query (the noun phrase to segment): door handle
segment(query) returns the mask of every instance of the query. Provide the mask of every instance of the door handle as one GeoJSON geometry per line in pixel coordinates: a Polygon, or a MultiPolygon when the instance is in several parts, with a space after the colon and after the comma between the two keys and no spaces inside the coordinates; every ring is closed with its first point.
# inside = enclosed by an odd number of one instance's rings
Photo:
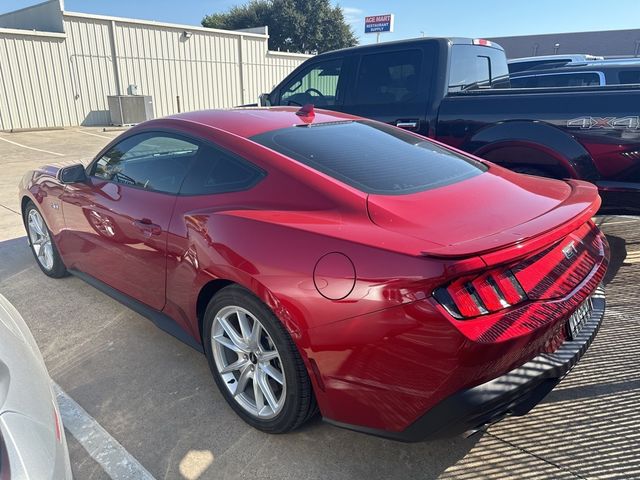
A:
{"type": "Polygon", "coordinates": [[[419,122],[420,121],[412,119],[410,120],[397,120],[395,123],[396,126],[400,128],[411,129],[417,129],[419,122]]]}
{"type": "Polygon", "coordinates": [[[162,232],[160,225],[154,224],[150,219],[144,218],[142,219],[133,221],[133,225],[142,231],[143,233],[151,235],[160,235],[162,232]]]}

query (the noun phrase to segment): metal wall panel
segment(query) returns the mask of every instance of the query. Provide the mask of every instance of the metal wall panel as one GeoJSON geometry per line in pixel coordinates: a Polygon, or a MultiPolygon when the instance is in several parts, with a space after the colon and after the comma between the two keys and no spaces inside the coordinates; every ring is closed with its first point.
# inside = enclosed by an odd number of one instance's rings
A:
{"type": "Polygon", "coordinates": [[[224,108],[247,103],[255,103],[259,94],[267,91],[310,56],[267,51],[268,36],[254,33],[233,32],[92,15],[64,13],[65,34],[0,29],[0,126],[2,130],[82,125],[105,125],[110,122],[106,96],[127,93],[128,85],[137,85],[139,94],[152,95],[156,117],[177,113],[179,100],[180,111],[213,108],[224,108]]]}

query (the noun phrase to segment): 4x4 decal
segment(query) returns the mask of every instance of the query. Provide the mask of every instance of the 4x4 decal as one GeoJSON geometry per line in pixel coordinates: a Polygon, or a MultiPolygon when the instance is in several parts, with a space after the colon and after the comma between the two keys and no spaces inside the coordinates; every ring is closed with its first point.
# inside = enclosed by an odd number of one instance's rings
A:
{"type": "Polygon", "coordinates": [[[567,121],[567,127],[585,129],[632,129],[636,130],[640,129],[640,116],[612,117],[599,117],[585,116],[572,119],[567,121]]]}

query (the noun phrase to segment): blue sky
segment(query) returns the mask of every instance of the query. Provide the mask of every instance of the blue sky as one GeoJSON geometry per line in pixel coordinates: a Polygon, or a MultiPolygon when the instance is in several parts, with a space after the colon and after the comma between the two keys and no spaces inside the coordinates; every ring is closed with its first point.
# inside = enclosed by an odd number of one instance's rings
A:
{"type": "MultiPolygon", "coordinates": [[[[395,13],[395,33],[382,35],[382,40],[392,40],[422,36],[422,31],[427,36],[451,36],[484,37],[595,30],[640,28],[640,0],[459,0],[455,1],[439,0],[386,1],[342,0],[335,2],[343,7],[346,15],[361,43],[375,42],[375,35],[363,35],[364,16],[388,13],[395,13]]],[[[66,10],[195,25],[199,24],[203,16],[210,13],[224,11],[230,7],[245,2],[234,0],[207,1],[199,0],[65,0],[66,10]]],[[[37,0],[3,0],[0,5],[0,12],[9,11],[37,3],[37,0]]]]}

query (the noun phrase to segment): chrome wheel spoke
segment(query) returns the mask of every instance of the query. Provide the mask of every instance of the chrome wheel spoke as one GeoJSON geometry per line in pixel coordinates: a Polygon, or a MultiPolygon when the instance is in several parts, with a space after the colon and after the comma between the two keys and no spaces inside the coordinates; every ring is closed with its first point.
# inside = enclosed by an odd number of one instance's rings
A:
{"type": "Polygon", "coordinates": [[[249,362],[245,359],[244,358],[240,358],[235,362],[230,364],[223,368],[220,372],[223,373],[228,373],[239,370],[246,366],[249,362]]]}
{"type": "Polygon", "coordinates": [[[236,389],[234,395],[236,397],[244,392],[246,388],[248,381],[250,378],[250,373],[251,371],[248,365],[244,369],[242,369],[239,377],[237,383],[236,389]]]}
{"type": "Polygon", "coordinates": [[[242,338],[238,333],[234,327],[230,324],[227,318],[220,317],[218,320],[220,324],[226,333],[229,339],[234,343],[236,347],[242,351],[246,350],[246,345],[242,338]]]}
{"type": "Polygon", "coordinates": [[[38,220],[39,215],[35,214],[35,210],[30,213],[29,220],[29,225],[36,234],[41,237],[45,235],[41,225],[39,221],[38,220]]]}
{"type": "Polygon", "coordinates": [[[222,335],[218,335],[213,337],[212,337],[214,341],[233,351],[238,353],[242,353],[242,349],[241,349],[234,343],[228,338],[222,335]]]}
{"type": "Polygon", "coordinates": [[[260,367],[263,372],[270,377],[280,384],[282,385],[284,382],[283,376],[281,372],[271,365],[268,364],[260,367]]]}
{"type": "Polygon", "coordinates": [[[257,370],[254,378],[254,382],[258,385],[261,392],[269,405],[274,412],[278,409],[278,403],[272,390],[265,373],[261,370],[257,370]]]}
{"type": "Polygon", "coordinates": [[[53,255],[52,246],[50,241],[48,241],[43,245],[42,249],[44,252],[44,264],[45,268],[50,269],[53,265],[53,255]]]}
{"type": "Polygon", "coordinates": [[[264,408],[264,397],[261,388],[256,380],[256,376],[254,374],[253,385],[254,399],[258,416],[264,408]]]}
{"type": "Polygon", "coordinates": [[[240,328],[240,332],[243,339],[244,343],[248,344],[251,336],[251,328],[249,324],[249,320],[247,315],[243,312],[237,309],[236,314],[240,328]]]}
{"type": "Polygon", "coordinates": [[[254,348],[260,348],[260,338],[262,334],[262,328],[261,324],[257,321],[255,321],[250,335],[249,344],[254,348]]]}
{"type": "Polygon", "coordinates": [[[261,353],[261,361],[266,362],[279,358],[279,355],[277,351],[266,351],[261,353]]]}

